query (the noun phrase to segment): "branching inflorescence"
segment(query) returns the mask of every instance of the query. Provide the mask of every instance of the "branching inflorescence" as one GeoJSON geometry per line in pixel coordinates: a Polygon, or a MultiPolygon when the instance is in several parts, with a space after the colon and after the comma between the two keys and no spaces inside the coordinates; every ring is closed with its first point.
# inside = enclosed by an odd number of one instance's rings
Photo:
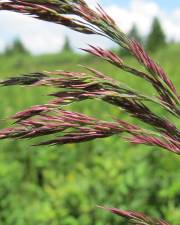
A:
{"type": "Polygon", "coordinates": [[[114,208],[107,208],[99,207],[111,212],[112,213],[125,218],[129,220],[132,224],[143,225],[170,225],[170,224],[163,220],[159,219],[152,218],[148,216],[143,213],[138,212],[128,211],[121,210],[114,208]]]}
{"type": "MultiPolygon", "coordinates": [[[[156,90],[156,96],[152,97],[133,89],[121,82],[117,81],[95,69],[85,67],[86,72],[68,72],[62,71],[35,73],[10,78],[0,82],[1,86],[21,85],[26,86],[51,86],[59,90],[49,95],[53,98],[45,105],[38,105],[16,114],[11,118],[15,121],[15,125],[7,129],[0,131],[0,139],[12,138],[15,139],[23,139],[43,136],[53,134],[59,135],[36,145],[52,145],[74,143],[92,140],[98,138],[103,138],[118,134],[129,134],[125,138],[129,141],[136,144],[143,144],[160,147],[176,154],[180,154],[180,130],[170,121],[166,118],[153,112],[148,102],[156,104],[179,119],[180,115],[180,98],[175,87],[164,70],[150,58],[141,45],[134,40],[129,39],[119,28],[111,17],[98,5],[96,10],[90,8],[84,0],[13,0],[0,2],[0,10],[8,10],[30,15],[35,18],[63,25],[81,33],[100,35],[110,39],[128,51],[140,64],[144,66],[145,70],[141,71],[128,65],[116,54],[108,50],[93,46],[83,50],[112,64],[121,70],[143,79],[151,85],[156,90]],[[79,101],[83,101],[87,99],[97,99],[113,105],[123,110],[133,117],[134,117],[153,128],[145,129],[118,119],[111,122],[103,121],[81,114],[64,110],[63,106],[79,101]]],[[[131,219],[137,224],[143,224],[164,225],[168,223],[159,220],[154,220],[142,214],[122,211],[114,209],[109,209],[114,213],[131,219]]]]}

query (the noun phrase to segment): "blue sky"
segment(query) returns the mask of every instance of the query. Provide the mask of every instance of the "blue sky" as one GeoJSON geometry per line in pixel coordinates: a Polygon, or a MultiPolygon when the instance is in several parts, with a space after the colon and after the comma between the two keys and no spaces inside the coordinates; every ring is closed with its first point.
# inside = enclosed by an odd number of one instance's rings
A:
{"type": "MultiPolygon", "coordinates": [[[[174,9],[178,7],[180,7],[180,0],[154,0],[154,2],[156,2],[159,6],[165,10],[169,11],[170,10],[174,9]]],[[[126,7],[128,7],[129,3],[130,5],[130,0],[111,0],[113,1],[109,0],[102,0],[102,3],[105,5],[109,5],[113,3],[114,4],[120,5],[126,7]]]]}
{"type": "Polygon", "coordinates": [[[168,10],[176,8],[179,6],[180,6],[180,1],[178,0],[158,0],[154,1],[157,2],[160,6],[161,7],[168,10]]]}
{"type": "MultiPolygon", "coordinates": [[[[86,47],[88,43],[102,46],[103,47],[108,47],[112,46],[112,42],[94,36],[89,38],[87,36],[73,32],[61,26],[45,22],[39,21],[35,19],[15,13],[4,12],[0,11],[0,51],[3,51],[8,44],[11,43],[14,38],[20,38],[24,45],[34,54],[49,53],[59,51],[63,45],[65,36],[68,36],[71,41],[72,45],[75,49],[82,47],[86,47]],[[51,45],[47,45],[47,43],[51,43],[51,45]]],[[[133,24],[137,25],[141,34],[145,36],[149,31],[154,17],[158,16],[161,21],[162,26],[168,38],[176,41],[180,41],[180,0],[98,0],[108,13],[108,14],[112,16],[123,31],[128,32],[131,28],[133,24]]],[[[95,5],[96,0],[86,0],[91,4],[95,5]]]]}

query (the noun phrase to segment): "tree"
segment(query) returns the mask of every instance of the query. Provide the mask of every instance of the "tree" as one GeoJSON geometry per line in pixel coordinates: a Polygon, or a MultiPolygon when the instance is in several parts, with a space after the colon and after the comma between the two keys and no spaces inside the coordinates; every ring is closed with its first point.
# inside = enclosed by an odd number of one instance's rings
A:
{"type": "Polygon", "coordinates": [[[133,25],[130,31],[129,32],[128,37],[132,39],[134,39],[140,43],[142,43],[142,37],[140,35],[138,28],[136,24],[133,24],[133,25]]]}
{"type": "Polygon", "coordinates": [[[73,52],[70,42],[69,38],[66,36],[65,39],[64,45],[62,51],[65,52],[73,52]]]}
{"type": "Polygon", "coordinates": [[[13,45],[11,45],[7,47],[5,52],[7,55],[18,54],[28,54],[28,51],[23,44],[19,38],[16,38],[12,44],[13,45]]]}
{"type": "MultiPolygon", "coordinates": [[[[133,39],[137,41],[142,44],[143,42],[142,37],[140,35],[138,28],[136,24],[133,24],[132,28],[131,29],[128,34],[128,37],[131,39],[133,39]]],[[[120,55],[123,56],[130,56],[129,52],[125,49],[121,47],[120,48],[120,55]]]]}
{"type": "Polygon", "coordinates": [[[147,50],[151,51],[151,52],[155,51],[160,48],[165,46],[166,44],[166,36],[161,26],[161,24],[158,18],[156,17],[155,17],[152,24],[152,27],[147,39],[147,45],[146,43],[147,50]]]}

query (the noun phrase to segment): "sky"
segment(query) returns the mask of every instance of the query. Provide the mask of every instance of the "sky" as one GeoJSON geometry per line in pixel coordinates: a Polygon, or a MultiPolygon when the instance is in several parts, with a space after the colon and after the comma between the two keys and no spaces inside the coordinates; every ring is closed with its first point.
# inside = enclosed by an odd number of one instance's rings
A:
{"type": "MultiPolygon", "coordinates": [[[[180,8],[180,4],[179,0],[158,0],[150,1],[146,0],[146,2],[153,2],[157,4],[163,9],[168,11],[176,8],[179,6],[180,8]]],[[[114,4],[119,5],[125,7],[129,6],[131,2],[132,1],[126,0],[111,0],[113,1],[107,0],[103,0],[102,2],[107,5],[111,3],[112,1],[113,3],[114,4]]]]}
{"type": "MultiPolygon", "coordinates": [[[[90,44],[107,48],[113,46],[112,42],[104,38],[103,39],[96,36],[89,37],[70,30],[62,26],[33,19],[28,16],[20,15],[12,12],[0,11],[0,51],[2,51],[11,43],[14,38],[20,38],[26,48],[34,54],[53,53],[59,51],[63,46],[65,37],[68,36],[72,44],[73,48],[77,49],[83,47],[85,47],[90,44]]],[[[154,17],[158,16],[161,21],[162,26],[167,35],[168,39],[171,40],[180,41],[180,0],[110,0],[99,0],[98,2],[104,7],[108,14],[112,16],[123,31],[128,32],[131,28],[133,24],[137,25],[141,34],[145,36],[149,31],[154,17]]],[[[95,6],[96,0],[87,0],[93,8],[95,6]]]]}

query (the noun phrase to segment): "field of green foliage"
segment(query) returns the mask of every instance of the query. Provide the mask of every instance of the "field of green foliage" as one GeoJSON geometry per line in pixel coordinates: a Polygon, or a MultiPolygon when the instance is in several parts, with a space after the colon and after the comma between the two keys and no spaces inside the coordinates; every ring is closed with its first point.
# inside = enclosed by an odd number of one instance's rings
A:
{"type": "MultiPolygon", "coordinates": [[[[81,144],[53,147],[41,147],[35,148],[30,146],[37,141],[0,141],[0,224],[7,225],[99,225],[125,224],[122,219],[96,207],[97,205],[110,206],[118,208],[142,211],[152,216],[164,218],[174,225],[179,225],[180,217],[180,157],[160,149],[144,146],[136,146],[125,142],[118,136],[81,144]]],[[[146,93],[154,94],[151,88],[143,81],[119,70],[95,58],[66,53],[57,55],[33,56],[14,55],[9,57],[0,56],[0,79],[14,75],[45,70],[53,70],[62,69],[75,71],[82,70],[79,64],[91,66],[146,93]]],[[[44,103],[49,99],[48,94],[51,90],[47,88],[27,87],[1,87],[0,92],[1,101],[0,108],[0,128],[5,127],[7,117],[31,105],[44,103]]],[[[104,103],[95,100],[79,103],[66,108],[85,113],[91,116],[104,119],[121,118],[133,121],[123,111],[104,103]]],[[[152,55],[167,71],[180,93],[180,45],[172,45],[152,55]]],[[[169,113],[165,115],[161,109],[155,106],[154,110],[164,116],[170,117],[169,113]]],[[[127,56],[124,60],[134,65],[136,62],[127,56]]],[[[175,123],[180,129],[180,124],[175,123]]]]}

